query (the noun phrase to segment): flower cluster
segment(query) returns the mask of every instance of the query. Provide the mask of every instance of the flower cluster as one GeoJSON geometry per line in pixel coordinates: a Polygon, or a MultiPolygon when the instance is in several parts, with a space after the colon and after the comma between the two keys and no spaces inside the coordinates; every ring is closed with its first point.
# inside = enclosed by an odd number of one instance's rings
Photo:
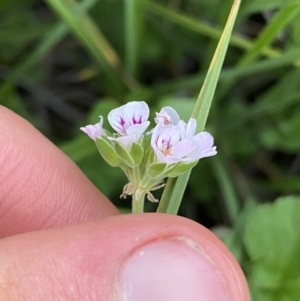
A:
{"type": "Polygon", "coordinates": [[[89,137],[95,141],[99,151],[103,158],[112,166],[119,166],[125,173],[129,182],[124,188],[122,196],[134,195],[136,200],[143,198],[146,194],[151,201],[156,201],[153,197],[150,191],[161,187],[163,179],[167,177],[176,177],[181,174],[188,171],[196,165],[199,159],[215,155],[217,150],[213,145],[213,137],[207,132],[196,133],[197,121],[191,117],[187,124],[182,120],[174,109],[170,107],[164,107],[156,116],[155,121],[156,125],[152,131],[145,133],[150,124],[148,120],[149,116],[149,106],[144,102],[133,101],[111,111],[108,115],[108,120],[112,128],[117,132],[112,135],[103,128],[103,119],[101,115],[99,123],[81,128],[89,137]]]}
{"type": "Polygon", "coordinates": [[[155,119],[157,124],[152,134],[151,145],[157,157],[157,160],[166,163],[187,162],[199,160],[201,158],[216,155],[216,147],[213,147],[213,138],[208,132],[202,132],[195,135],[197,123],[195,119],[191,117],[187,124],[182,120],[180,120],[179,116],[173,108],[169,107],[164,107],[157,115],[155,119]]]}

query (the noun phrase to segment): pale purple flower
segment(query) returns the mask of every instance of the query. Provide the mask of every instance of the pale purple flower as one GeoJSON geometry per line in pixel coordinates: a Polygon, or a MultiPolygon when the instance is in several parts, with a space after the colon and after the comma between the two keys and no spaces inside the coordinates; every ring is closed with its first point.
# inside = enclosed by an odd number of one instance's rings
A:
{"type": "Polygon", "coordinates": [[[188,137],[193,137],[195,134],[196,129],[197,125],[197,123],[196,119],[192,118],[191,117],[187,124],[182,120],[179,121],[178,124],[180,131],[181,140],[182,139],[184,139],[188,137]]]}
{"type": "Polygon", "coordinates": [[[105,134],[104,130],[102,126],[103,124],[103,119],[101,115],[100,117],[100,121],[97,123],[93,125],[88,125],[84,127],[81,127],[80,130],[81,130],[88,135],[91,139],[96,140],[96,139],[101,137],[101,136],[105,135],[105,134]]]}
{"type": "Polygon", "coordinates": [[[147,120],[149,116],[149,109],[148,105],[144,102],[132,101],[122,106],[112,110],[108,115],[108,120],[112,127],[117,133],[121,135],[120,137],[114,138],[111,137],[110,139],[119,141],[126,147],[130,145],[133,142],[138,142],[142,135],[150,124],[147,120]]]}
{"type": "Polygon", "coordinates": [[[168,107],[163,107],[159,113],[156,113],[156,115],[155,122],[163,126],[168,126],[177,125],[180,119],[180,118],[177,112],[171,107],[167,106],[168,107]]]}
{"type": "Polygon", "coordinates": [[[202,158],[207,157],[213,156],[217,154],[216,148],[217,147],[213,146],[214,142],[212,135],[207,132],[201,132],[194,136],[194,141],[196,141],[197,145],[197,146],[190,154],[190,156],[196,156],[200,157],[198,159],[202,158]]]}
{"type": "Polygon", "coordinates": [[[198,159],[215,155],[217,154],[216,147],[213,147],[214,141],[212,135],[207,132],[201,132],[195,135],[196,127],[197,127],[197,123],[196,119],[192,118],[191,117],[187,124],[183,121],[179,121],[178,125],[180,129],[181,140],[182,139],[193,138],[197,145],[197,146],[190,154],[190,156],[194,156],[199,157],[198,159]]]}
{"type": "Polygon", "coordinates": [[[151,145],[154,151],[159,162],[164,162],[169,164],[182,161],[189,161],[198,160],[195,158],[191,158],[189,155],[197,146],[193,139],[189,138],[181,140],[180,134],[180,130],[178,126],[164,127],[158,124],[153,131],[151,141],[151,145]]]}
{"type": "Polygon", "coordinates": [[[191,118],[187,125],[184,121],[179,121],[178,125],[166,127],[159,124],[156,126],[152,134],[151,145],[156,155],[158,161],[168,163],[168,164],[178,162],[189,162],[199,160],[200,158],[212,156],[216,154],[216,147],[213,147],[213,138],[208,132],[202,132],[195,135],[196,125],[196,119],[191,118]]]}

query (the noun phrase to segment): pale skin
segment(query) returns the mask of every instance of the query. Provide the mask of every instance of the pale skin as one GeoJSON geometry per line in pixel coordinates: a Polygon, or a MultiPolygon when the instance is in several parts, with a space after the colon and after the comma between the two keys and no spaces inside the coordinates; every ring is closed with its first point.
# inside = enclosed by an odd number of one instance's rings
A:
{"type": "Polygon", "coordinates": [[[233,288],[230,292],[231,301],[249,301],[249,295],[244,277],[236,261],[224,245],[209,231],[197,223],[180,217],[161,214],[143,214],[121,215],[117,208],[89,181],[73,162],[24,119],[0,105],[0,257],[0,301],[62,300],[87,301],[93,300],[114,301],[114,292],[116,272],[121,261],[140,246],[164,237],[181,236],[188,237],[200,244],[208,243],[225,256],[226,265],[221,263],[219,268],[233,288]],[[231,271],[228,270],[229,263],[231,271]]]}

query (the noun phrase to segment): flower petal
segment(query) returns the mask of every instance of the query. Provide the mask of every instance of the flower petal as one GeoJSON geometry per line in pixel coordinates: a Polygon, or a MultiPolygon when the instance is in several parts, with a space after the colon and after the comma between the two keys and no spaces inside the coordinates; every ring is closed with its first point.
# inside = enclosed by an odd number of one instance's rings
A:
{"type": "Polygon", "coordinates": [[[183,158],[185,157],[194,150],[197,146],[193,139],[185,139],[180,141],[174,146],[173,151],[173,156],[181,158],[183,158]]]}
{"type": "Polygon", "coordinates": [[[172,126],[168,127],[162,126],[159,123],[155,128],[152,135],[151,140],[151,145],[157,156],[157,160],[163,162],[168,162],[170,161],[169,157],[173,157],[173,151],[174,145],[176,145],[180,140],[180,131],[178,126],[172,126]]]}
{"type": "Polygon", "coordinates": [[[150,122],[148,121],[146,121],[141,124],[136,124],[128,127],[127,130],[127,136],[131,136],[135,142],[138,142],[142,135],[150,124],[150,122]]]}
{"type": "Polygon", "coordinates": [[[143,101],[133,101],[124,105],[124,112],[127,117],[129,121],[130,125],[141,124],[145,122],[149,117],[149,108],[147,104],[143,101]]]}
{"type": "Polygon", "coordinates": [[[181,138],[182,139],[184,139],[188,137],[193,137],[195,133],[197,125],[197,123],[196,119],[192,118],[190,118],[187,124],[182,120],[180,120],[178,124],[180,128],[181,138]]]}
{"type": "MultiPolygon", "coordinates": [[[[135,125],[140,125],[146,122],[149,116],[149,109],[148,105],[144,102],[133,101],[126,104],[118,108],[112,110],[108,115],[108,120],[111,125],[119,134],[124,136],[126,135],[130,135],[128,132],[128,128],[135,125]]],[[[148,127],[149,123],[148,126],[144,125],[144,131],[148,127]]],[[[139,135],[141,136],[143,132],[139,135]]]]}
{"type": "Polygon", "coordinates": [[[194,139],[197,144],[197,148],[190,154],[188,155],[193,156],[198,158],[198,159],[215,155],[217,154],[216,147],[213,147],[214,140],[213,139],[212,135],[211,135],[207,132],[201,132],[194,137],[194,139]]]}
{"type": "Polygon", "coordinates": [[[91,139],[96,140],[96,139],[101,137],[101,136],[105,135],[105,133],[103,127],[102,128],[103,122],[103,118],[104,117],[100,116],[100,121],[94,125],[88,125],[84,127],[81,127],[80,130],[81,130],[88,135],[91,139]]]}
{"type": "Polygon", "coordinates": [[[129,148],[134,141],[132,137],[130,136],[121,136],[119,137],[108,137],[109,140],[117,141],[118,142],[124,146],[125,148],[129,148]]]}
{"type": "Polygon", "coordinates": [[[163,126],[177,125],[180,120],[180,118],[177,112],[172,107],[168,106],[164,107],[163,107],[159,113],[156,113],[156,115],[155,122],[163,126]]]}
{"type": "Polygon", "coordinates": [[[180,131],[180,133],[181,139],[185,139],[186,138],[186,134],[187,124],[182,120],[180,120],[178,124],[180,131]]]}
{"type": "Polygon", "coordinates": [[[187,125],[186,132],[186,137],[193,137],[195,134],[196,129],[197,125],[197,122],[195,118],[190,118],[187,125]]]}
{"type": "Polygon", "coordinates": [[[194,138],[197,143],[201,149],[202,150],[204,150],[212,147],[214,143],[214,139],[213,139],[212,135],[207,132],[201,132],[194,136],[194,138]]]}

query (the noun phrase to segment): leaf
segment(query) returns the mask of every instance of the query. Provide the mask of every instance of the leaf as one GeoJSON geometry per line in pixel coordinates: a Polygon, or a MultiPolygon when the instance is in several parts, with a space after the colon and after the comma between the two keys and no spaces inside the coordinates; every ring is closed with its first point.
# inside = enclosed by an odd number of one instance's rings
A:
{"type": "MultiPolygon", "coordinates": [[[[252,262],[251,273],[255,284],[260,289],[271,293],[279,289],[285,289],[288,295],[288,282],[292,282],[300,279],[300,237],[299,228],[300,206],[300,197],[293,196],[278,198],[273,204],[266,204],[258,206],[254,209],[250,215],[246,225],[246,229],[244,239],[246,250],[252,262]]],[[[279,300],[289,300],[283,298],[279,300]]]]}

